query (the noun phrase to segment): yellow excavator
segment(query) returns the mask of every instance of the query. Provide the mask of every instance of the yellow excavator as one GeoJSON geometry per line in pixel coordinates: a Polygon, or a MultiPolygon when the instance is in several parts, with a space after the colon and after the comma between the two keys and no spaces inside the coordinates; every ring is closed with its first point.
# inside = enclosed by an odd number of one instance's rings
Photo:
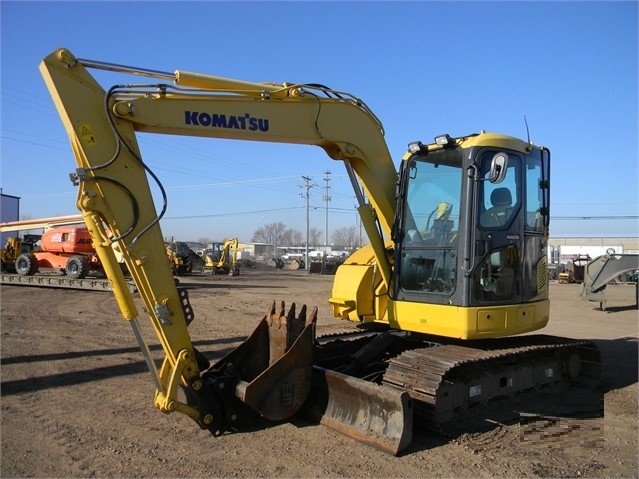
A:
{"type": "Polygon", "coordinates": [[[600,353],[592,342],[527,333],[543,328],[549,320],[547,249],[550,206],[550,150],[509,136],[484,132],[460,137],[438,136],[433,143],[410,142],[397,171],[386,145],[382,123],[362,100],[348,93],[317,84],[249,82],[184,71],[165,72],[79,58],[61,48],[43,59],[40,69],[69,136],[77,164],[71,178],[78,187],[77,202],[105,268],[124,318],[131,323],[156,385],[155,406],[165,413],[182,412],[216,436],[235,429],[256,414],[278,422],[299,414],[397,455],[411,442],[414,422],[438,430],[462,413],[491,400],[559,384],[596,384],[601,370],[600,353]],[[213,365],[193,345],[186,326],[194,319],[186,290],[175,286],[159,223],[166,210],[166,196],[159,180],[140,155],[135,132],[314,145],[323,149],[331,160],[343,162],[359,204],[358,210],[369,241],[338,268],[329,300],[335,317],[354,323],[352,334],[315,337],[316,308],[272,306],[246,341],[213,365]],[[158,370],[137,324],[138,311],[113,253],[113,241],[121,252],[165,354],[158,370]],[[117,84],[105,90],[89,72],[91,68],[151,78],[149,84],[117,84]],[[164,202],[155,209],[148,178],[159,188],[164,202]]]}
{"type": "Polygon", "coordinates": [[[211,268],[211,275],[222,274],[226,274],[230,276],[238,276],[240,273],[240,267],[238,261],[238,252],[239,240],[236,238],[231,238],[219,243],[212,243],[212,248],[206,251],[204,255],[205,268],[211,268]]]}

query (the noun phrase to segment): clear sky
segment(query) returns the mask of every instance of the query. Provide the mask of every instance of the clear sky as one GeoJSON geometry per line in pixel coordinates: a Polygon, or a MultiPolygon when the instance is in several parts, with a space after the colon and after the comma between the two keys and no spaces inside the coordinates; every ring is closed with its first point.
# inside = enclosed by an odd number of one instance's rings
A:
{"type": "MultiPolygon", "coordinates": [[[[41,59],[61,46],[69,49],[78,57],[163,71],[186,70],[258,82],[318,83],[351,93],[366,102],[383,122],[389,149],[397,165],[410,141],[431,142],[437,134],[460,136],[484,130],[526,138],[525,115],[532,141],[552,149],[551,236],[639,236],[638,157],[638,2],[613,2],[260,2],[78,1],[18,2],[1,0],[1,186],[5,194],[21,197],[21,217],[32,218],[76,214],[75,189],[67,175],[76,169],[68,139],[38,69],[41,59]]],[[[300,231],[306,231],[306,200],[302,195],[303,176],[310,176],[316,186],[310,189],[310,226],[321,230],[324,239],[326,204],[322,199],[329,185],[328,233],[339,227],[356,225],[355,199],[342,164],[329,159],[320,148],[312,147],[143,134],[140,143],[145,160],[162,181],[169,195],[169,207],[162,225],[164,235],[187,241],[236,237],[248,242],[257,227],[277,221],[300,231]]],[[[123,80],[111,76],[104,89],[123,80]]]]}

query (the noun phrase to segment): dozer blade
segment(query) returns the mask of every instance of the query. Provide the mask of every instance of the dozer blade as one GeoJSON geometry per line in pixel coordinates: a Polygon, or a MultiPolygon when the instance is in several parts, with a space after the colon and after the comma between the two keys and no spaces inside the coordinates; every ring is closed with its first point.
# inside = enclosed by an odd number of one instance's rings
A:
{"type": "Polygon", "coordinates": [[[412,440],[413,413],[412,400],[407,393],[378,385],[374,383],[329,370],[314,366],[311,392],[300,414],[309,420],[314,421],[355,439],[396,455],[408,446],[412,440]]]}
{"type": "Polygon", "coordinates": [[[277,421],[289,418],[298,412],[309,394],[311,382],[317,308],[314,308],[307,319],[306,314],[306,305],[302,307],[299,316],[295,317],[295,303],[291,305],[290,311],[286,315],[283,301],[278,312],[274,302],[269,312],[264,316],[250,336],[239,346],[214,365],[212,369],[222,371],[239,379],[235,387],[235,396],[266,419],[277,421]]]}

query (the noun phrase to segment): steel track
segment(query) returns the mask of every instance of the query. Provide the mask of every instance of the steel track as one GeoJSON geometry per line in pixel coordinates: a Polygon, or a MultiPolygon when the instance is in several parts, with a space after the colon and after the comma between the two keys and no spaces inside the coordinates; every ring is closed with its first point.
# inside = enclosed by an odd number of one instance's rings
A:
{"type": "Polygon", "coordinates": [[[590,341],[539,335],[533,335],[480,342],[479,347],[449,345],[409,350],[390,360],[382,384],[408,391],[415,402],[416,414],[423,419],[423,426],[433,431],[442,432],[445,424],[465,414],[475,406],[482,406],[491,401],[507,398],[549,387],[579,385],[593,389],[598,385],[601,373],[601,358],[598,348],[590,341]]]}
{"type": "Polygon", "coordinates": [[[533,335],[473,341],[450,341],[451,344],[442,344],[426,339],[417,340],[414,336],[398,334],[394,343],[383,343],[376,355],[361,352],[375,349],[373,341],[380,333],[364,333],[336,334],[318,338],[315,361],[323,367],[377,382],[387,387],[408,392],[412,399],[419,426],[444,435],[448,425],[489,404],[502,399],[518,397],[551,388],[577,386],[595,390],[599,383],[601,372],[601,355],[595,344],[591,341],[541,335],[533,335]],[[362,358],[375,358],[368,364],[360,363],[362,358]]]}

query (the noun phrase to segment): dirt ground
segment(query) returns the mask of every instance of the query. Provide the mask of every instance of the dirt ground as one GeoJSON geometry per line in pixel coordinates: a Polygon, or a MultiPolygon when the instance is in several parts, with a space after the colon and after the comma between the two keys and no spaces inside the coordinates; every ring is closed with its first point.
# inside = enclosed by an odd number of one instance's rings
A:
{"type": "MultiPolygon", "coordinates": [[[[393,457],[319,425],[296,418],[280,424],[259,422],[250,430],[214,438],[183,414],[163,414],[152,406],[154,386],[129,325],[122,320],[114,298],[109,292],[78,291],[12,286],[1,286],[1,477],[286,477],[458,477],[637,477],[638,320],[634,285],[607,286],[607,310],[578,297],[579,285],[551,283],[551,323],[542,333],[595,340],[602,353],[604,364],[603,377],[604,413],[574,420],[567,419],[537,430],[537,440],[530,440],[530,427],[519,420],[485,420],[487,427],[460,432],[449,437],[439,437],[417,428],[411,446],[399,457],[393,457]],[[543,438],[544,431],[556,435],[543,438]]],[[[333,276],[308,275],[305,271],[244,269],[239,277],[196,275],[184,279],[196,317],[190,328],[193,343],[212,360],[218,359],[249,334],[274,300],[319,306],[318,335],[350,328],[349,324],[333,319],[327,300],[333,276]]],[[[159,361],[157,342],[145,317],[139,317],[146,338],[159,361]]]]}

